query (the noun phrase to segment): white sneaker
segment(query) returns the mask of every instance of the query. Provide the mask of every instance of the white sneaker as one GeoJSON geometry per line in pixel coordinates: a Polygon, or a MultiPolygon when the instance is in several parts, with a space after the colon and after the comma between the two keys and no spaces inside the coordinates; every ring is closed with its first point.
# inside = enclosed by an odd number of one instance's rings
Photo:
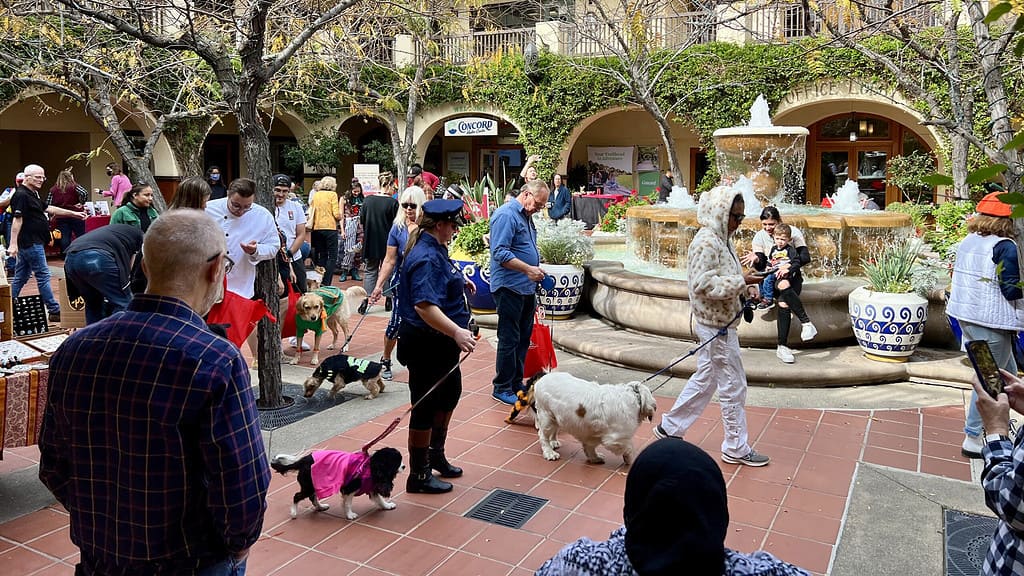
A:
{"type": "Polygon", "coordinates": [[[983,439],[981,434],[977,435],[973,435],[965,434],[965,438],[962,444],[962,455],[968,458],[977,459],[981,459],[982,457],[983,439]]]}
{"type": "MultiPolygon", "coordinates": [[[[292,348],[295,348],[297,345],[297,338],[293,336],[290,338],[289,343],[292,348]]],[[[302,351],[311,351],[311,346],[303,340],[302,345],[302,351]]]]}
{"type": "Polygon", "coordinates": [[[788,347],[779,345],[777,348],[776,354],[779,359],[785,363],[794,363],[795,359],[793,353],[788,347]]]}
{"type": "Polygon", "coordinates": [[[816,336],[817,332],[816,328],[811,322],[807,322],[802,324],[801,338],[803,341],[807,341],[812,340],[816,336]]]}

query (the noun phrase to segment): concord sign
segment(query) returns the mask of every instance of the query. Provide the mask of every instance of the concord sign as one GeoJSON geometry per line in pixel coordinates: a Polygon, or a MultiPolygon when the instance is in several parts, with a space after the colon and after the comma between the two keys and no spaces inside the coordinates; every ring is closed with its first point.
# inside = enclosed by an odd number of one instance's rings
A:
{"type": "Polygon", "coordinates": [[[479,117],[466,117],[446,121],[444,130],[445,136],[493,136],[498,134],[498,122],[492,119],[479,117]]]}

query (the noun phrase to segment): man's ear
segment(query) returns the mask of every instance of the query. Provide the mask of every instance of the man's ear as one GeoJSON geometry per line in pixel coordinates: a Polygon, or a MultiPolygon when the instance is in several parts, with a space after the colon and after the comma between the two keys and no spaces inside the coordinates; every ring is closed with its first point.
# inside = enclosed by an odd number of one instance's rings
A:
{"type": "Polygon", "coordinates": [[[214,259],[212,262],[207,263],[204,272],[204,279],[211,284],[216,284],[218,280],[217,275],[218,277],[219,270],[224,268],[224,262],[225,254],[221,253],[219,257],[214,259]]]}

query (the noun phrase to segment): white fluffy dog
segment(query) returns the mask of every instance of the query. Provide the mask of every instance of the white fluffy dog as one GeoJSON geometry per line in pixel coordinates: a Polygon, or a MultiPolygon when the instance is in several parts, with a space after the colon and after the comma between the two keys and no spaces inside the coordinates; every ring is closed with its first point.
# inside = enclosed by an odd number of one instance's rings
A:
{"type": "Polygon", "coordinates": [[[652,421],[656,407],[654,396],[647,386],[639,382],[604,385],[578,378],[562,371],[544,375],[534,383],[533,406],[536,413],[535,423],[545,460],[557,460],[561,456],[556,451],[560,446],[557,436],[560,431],[568,432],[582,444],[588,463],[601,465],[605,460],[595,449],[602,444],[615,454],[622,456],[625,465],[629,466],[633,458],[633,437],[642,419],[652,421]]]}

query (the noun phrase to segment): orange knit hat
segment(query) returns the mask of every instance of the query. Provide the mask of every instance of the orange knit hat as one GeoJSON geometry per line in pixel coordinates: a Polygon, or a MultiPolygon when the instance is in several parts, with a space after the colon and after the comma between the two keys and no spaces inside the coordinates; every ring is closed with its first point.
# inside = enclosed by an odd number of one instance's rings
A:
{"type": "Polygon", "coordinates": [[[998,197],[1006,192],[992,192],[983,197],[978,203],[976,207],[976,212],[980,214],[999,217],[1010,217],[1012,210],[1012,206],[1000,200],[998,197]]]}

